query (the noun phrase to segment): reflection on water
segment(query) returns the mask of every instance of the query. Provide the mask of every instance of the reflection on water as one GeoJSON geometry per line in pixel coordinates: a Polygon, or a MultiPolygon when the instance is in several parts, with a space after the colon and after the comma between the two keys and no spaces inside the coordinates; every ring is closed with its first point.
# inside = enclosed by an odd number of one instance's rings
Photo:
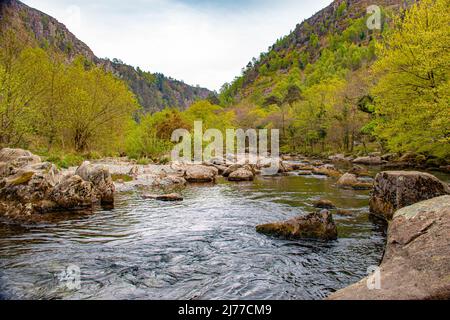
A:
{"type": "Polygon", "coordinates": [[[92,215],[73,215],[68,219],[52,219],[41,223],[15,225],[4,222],[0,224],[0,298],[37,299],[258,299],[319,299],[364,277],[369,266],[378,264],[382,255],[385,239],[384,230],[368,220],[368,191],[342,190],[334,187],[335,180],[322,178],[290,176],[261,178],[253,183],[234,184],[222,181],[216,185],[190,186],[182,191],[185,201],[178,203],[164,203],[141,199],[138,192],[118,195],[115,210],[100,211],[92,215]],[[339,241],[325,242],[310,240],[290,241],[268,237],[254,232],[257,224],[286,219],[313,210],[311,203],[320,198],[331,199],[339,208],[351,210],[355,215],[348,217],[335,216],[339,232],[339,241]],[[71,291],[58,280],[58,274],[70,265],[81,267],[81,290],[71,291]]]}

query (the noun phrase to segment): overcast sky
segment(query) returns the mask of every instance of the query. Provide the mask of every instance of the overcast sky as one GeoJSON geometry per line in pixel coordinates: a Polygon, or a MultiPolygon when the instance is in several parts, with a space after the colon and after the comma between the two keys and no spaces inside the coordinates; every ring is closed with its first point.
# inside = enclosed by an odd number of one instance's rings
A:
{"type": "Polygon", "coordinates": [[[332,2],[331,0],[171,0],[96,0],[22,0],[23,2],[56,18],[67,26],[78,38],[86,43],[98,57],[118,58],[130,65],[137,66],[146,71],[159,72],[193,85],[200,85],[217,91],[224,83],[232,80],[253,57],[257,57],[280,37],[288,34],[299,23],[332,2]]]}

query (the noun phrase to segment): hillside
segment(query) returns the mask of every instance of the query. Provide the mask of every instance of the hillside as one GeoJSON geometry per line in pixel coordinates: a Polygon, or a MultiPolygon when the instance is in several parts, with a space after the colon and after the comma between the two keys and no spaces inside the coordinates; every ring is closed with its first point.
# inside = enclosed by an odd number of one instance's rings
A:
{"type": "Polygon", "coordinates": [[[35,9],[31,8],[17,0],[2,0],[0,4],[0,23],[2,28],[9,28],[21,36],[32,45],[37,45],[43,48],[51,47],[63,52],[71,59],[80,54],[98,65],[103,65],[108,70],[127,82],[130,88],[136,95],[140,104],[146,111],[151,112],[159,111],[167,107],[174,107],[184,110],[197,100],[207,98],[212,92],[207,89],[188,85],[180,81],[175,80],[162,74],[152,74],[132,67],[116,59],[112,61],[96,57],[91,49],[74,35],[61,23],[50,16],[35,9]]]}
{"type": "MultiPolygon", "coordinates": [[[[304,85],[315,81],[307,78],[315,73],[313,69],[331,52],[335,59],[329,65],[321,66],[326,72],[334,73],[333,69],[342,68],[354,71],[366,65],[374,58],[373,38],[380,35],[380,30],[369,30],[366,25],[367,15],[367,8],[372,5],[374,1],[364,0],[335,0],[330,5],[296,26],[290,34],[281,38],[257,59],[255,57],[244,69],[243,74],[235,79],[232,83],[223,85],[221,97],[222,103],[228,105],[237,103],[247,98],[253,103],[262,104],[268,96],[277,91],[277,87],[283,80],[292,81],[292,77],[297,78],[304,85]],[[342,61],[348,56],[353,55],[353,61],[342,61]]],[[[386,13],[397,12],[399,8],[403,6],[404,0],[381,0],[376,3],[382,10],[385,23],[386,21],[386,13]]]]}

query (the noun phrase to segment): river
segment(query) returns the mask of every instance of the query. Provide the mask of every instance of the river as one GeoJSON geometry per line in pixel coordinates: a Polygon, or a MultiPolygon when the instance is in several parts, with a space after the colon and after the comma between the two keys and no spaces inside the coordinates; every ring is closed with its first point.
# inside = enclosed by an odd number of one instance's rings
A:
{"type": "Polygon", "coordinates": [[[139,191],[117,194],[115,208],[111,210],[99,210],[93,214],[61,214],[38,223],[16,224],[5,221],[0,222],[0,298],[5,299],[319,299],[366,276],[368,267],[379,264],[386,240],[384,228],[370,220],[368,214],[369,191],[339,190],[335,185],[336,180],[317,176],[289,176],[285,177],[260,177],[254,182],[234,184],[221,180],[215,185],[190,185],[181,192],[185,200],[175,204],[142,199],[139,191]],[[351,210],[352,216],[335,216],[339,234],[338,241],[327,242],[312,240],[285,240],[266,236],[254,232],[257,224],[287,219],[314,210],[312,202],[321,198],[333,201],[339,208],[351,210]],[[75,289],[68,286],[58,275],[73,264],[81,270],[80,287],[75,289]]]}

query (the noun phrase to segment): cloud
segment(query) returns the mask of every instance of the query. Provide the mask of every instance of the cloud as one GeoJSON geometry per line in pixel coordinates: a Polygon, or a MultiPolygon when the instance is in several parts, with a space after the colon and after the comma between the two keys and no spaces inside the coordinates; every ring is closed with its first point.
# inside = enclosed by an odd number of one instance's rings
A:
{"type": "Polygon", "coordinates": [[[280,0],[276,1],[260,0],[227,1],[223,0],[139,0],[123,2],[118,0],[101,0],[94,2],[83,0],[24,0],[26,4],[52,15],[66,25],[76,36],[89,45],[96,55],[101,57],[118,58],[129,64],[154,72],[159,72],[193,85],[197,84],[217,91],[223,83],[231,81],[252,58],[256,57],[274,43],[276,39],[289,33],[299,23],[330,3],[332,0],[280,0]]]}

